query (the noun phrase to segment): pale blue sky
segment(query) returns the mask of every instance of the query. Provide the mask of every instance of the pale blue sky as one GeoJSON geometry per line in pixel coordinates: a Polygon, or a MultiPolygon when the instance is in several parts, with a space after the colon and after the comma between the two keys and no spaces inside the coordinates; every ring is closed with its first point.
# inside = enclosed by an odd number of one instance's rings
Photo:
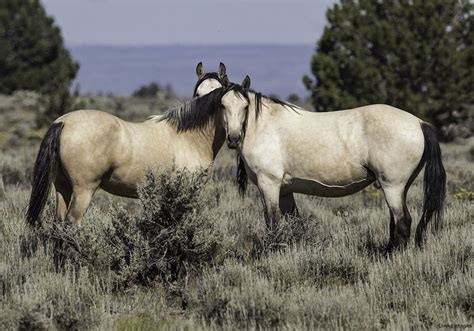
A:
{"type": "Polygon", "coordinates": [[[228,44],[251,43],[280,44],[314,44],[319,37],[325,24],[325,11],[335,0],[292,1],[250,0],[176,0],[172,1],[160,0],[41,0],[45,6],[48,14],[53,16],[62,29],[65,40],[69,44],[147,45],[170,44],[228,44]]]}

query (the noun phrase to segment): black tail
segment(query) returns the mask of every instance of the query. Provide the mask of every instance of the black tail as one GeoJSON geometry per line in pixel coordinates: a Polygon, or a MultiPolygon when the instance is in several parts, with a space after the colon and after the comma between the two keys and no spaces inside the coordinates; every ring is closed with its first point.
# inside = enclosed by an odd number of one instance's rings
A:
{"type": "Polygon", "coordinates": [[[35,163],[33,176],[32,189],[26,219],[29,224],[33,226],[37,225],[40,215],[46,204],[53,179],[59,163],[59,153],[60,137],[64,124],[65,123],[59,122],[51,125],[41,143],[40,148],[35,163]]]}
{"type": "Polygon", "coordinates": [[[417,245],[421,246],[424,242],[427,225],[434,216],[433,230],[438,230],[442,221],[444,198],[445,200],[446,173],[442,162],[442,158],[440,146],[434,130],[429,124],[422,122],[421,127],[425,142],[424,152],[422,158],[425,163],[424,182],[424,196],[423,213],[417,228],[415,237],[417,245]]]}
{"type": "Polygon", "coordinates": [[[248,178],[243,160],[240,156],[241,155],[237,154],[237,183],[239,187],[239,191],[242,197],[243,195],[244,197],[246,190],[247,186],[248,178]]]}

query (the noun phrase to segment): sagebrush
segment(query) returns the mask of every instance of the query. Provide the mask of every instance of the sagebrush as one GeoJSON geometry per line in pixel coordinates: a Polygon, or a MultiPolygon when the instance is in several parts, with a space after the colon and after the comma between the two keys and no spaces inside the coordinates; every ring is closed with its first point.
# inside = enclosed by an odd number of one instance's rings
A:
{"type": "MultiPolygon", "coordinates": [[[[1,219],[0,228],[0,329],[234,329],[238,328],[323,329],[427,329],[445,325],[464,327],[473,324],[474,281],[473,274],[473,180],[472,153],[474,141],[470,139],[457,144],[443,146],[448,182],[444,226],[436,236],[429,235],[424,249],[417,249],[412,241],[405,250],[384,258],[383,251],[388,239],[388,218],[382,192],[373,186],[351,197],[332,199],[297,196],[303,217],[283,219],[273,239],[266,236],[262,210],[257,190],[250,185],[248,195],[242,199],[234,183],[234,157],[229,154],[220,155],[212,172],[189,173],[171,169],[150,173],[139,190],[140,199],[135,201],[111,196],[100,192],[86,215],[81,229],[54,221],[54,204],[52,198],[44,213],[41,228],[32,231],[24,222],[24,210],[28,196],[33,147],[1,151],[0,174],[1,219]]],[[[408,194],[409,204],[414,221],[421,216],[422,184],[417,180],[408,194]]]]}

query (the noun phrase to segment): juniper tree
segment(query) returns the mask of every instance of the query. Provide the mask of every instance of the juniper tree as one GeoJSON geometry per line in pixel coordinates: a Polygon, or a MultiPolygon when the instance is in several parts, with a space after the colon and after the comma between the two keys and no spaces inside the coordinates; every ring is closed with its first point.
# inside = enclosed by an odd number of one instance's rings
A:
{"type": "Polygon", "coordinates": [[[59,27],[55,24],[54,19],[48,16],[39,0],[1,0],[0,5],[0,93],[10,94],[17,90],[33,90],[47,96],[45,100],[47,117],[56,116],[64,112],[71,102],[69,92],[70,84],[75,77],[79,67],[77,63],[73,61],[69,52],[65,47],[59,27]]]}
{"type": "Polygon", "coordinates": [[[311,91],[312,101],[317,111],[329,111],[354,107],[375,103],[386,103],[408,111],[435,124],[438,129],[445,125],[466,120],[474,102],[473,88],[474,84],[474,32],[474,6],[466,0],[413,0],[379,1],[364,0],[356,1],[342,0],[327,11],[327,25],[316,47],[316,52],[311,61],[311,69],[314,80],[306,75],[303,80],[307,88],[311,91]]]}

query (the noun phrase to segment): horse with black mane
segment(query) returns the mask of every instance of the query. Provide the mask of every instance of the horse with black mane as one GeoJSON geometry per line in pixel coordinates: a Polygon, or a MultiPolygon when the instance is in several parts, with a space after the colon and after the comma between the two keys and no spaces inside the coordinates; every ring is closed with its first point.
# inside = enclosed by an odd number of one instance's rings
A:
{"type": "MultiPolygon", "coordinates": [[[[95,110],[79,110],[66,114],[55,120],[48,130],[40,146],[34,169],[32,188],[27,214],[27,222],[33,225],[37,223],[47,200],[52,184],[54,184],[57,204],[56,213],[59,220],[66,220],[79,224],[95,192],[99,187],[114,195],[137,198],[137,186],[143,179],[147,171],[160,167],[172,166],[193,170],[209,168],[225,140],[225,132],[218,121],[211,126],[192,131],[183,132],[170,122],[161,120],[163,115],[152,116],[149,120],[139,123],[128,122],[108,113],[95,110]]],[[[221,63],[217,73],[205,73],[200,62],[195,69],[198,79],[193,92],[194,97],[201,96],[227,84],[226,67],[221,63]]]]}

